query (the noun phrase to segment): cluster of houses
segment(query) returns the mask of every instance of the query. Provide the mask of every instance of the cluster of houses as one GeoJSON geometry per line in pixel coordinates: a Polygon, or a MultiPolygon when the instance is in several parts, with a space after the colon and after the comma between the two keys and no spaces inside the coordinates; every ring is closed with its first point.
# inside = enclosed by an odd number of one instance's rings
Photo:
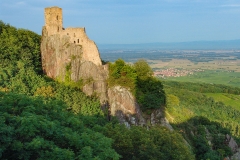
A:
{"type": "Polygon", "coordinates": [[[175,77],[179,77],[183,76],[192,75],[196,72],[201,72],[205,70],[199,69],[192,69],[188,70],[184,69],[168,68],[169,69],[161,69],[154,71],[154,76],[160,77],[162,78],[175,77]]]}

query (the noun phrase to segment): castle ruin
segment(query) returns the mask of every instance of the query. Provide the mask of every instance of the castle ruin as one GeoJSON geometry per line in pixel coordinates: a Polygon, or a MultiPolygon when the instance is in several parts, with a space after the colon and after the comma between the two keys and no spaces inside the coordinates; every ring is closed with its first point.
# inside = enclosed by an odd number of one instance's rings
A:
{"type": "Polygon", "coordinates": [[[108,71],[108,64],[102,65],[99,53],[97,47],[94,42],[89,39],[86,34],[85,28],[68,28],[64,29],[63,26],[62,9],[58,7],[52,7],[48,8],[45,8],[45,25],[42,30],[41,49],[42,67],[44,72],[47,76],[67,84],[73,84],[81,87],[82,91],[88,95],[95,95],[99,98],[101,103],[104,108],[109,107],[110,114],[118,117],[122,123],[128,123],[135,124],[146,123],[142,116],[140,109],[133,95],[127,90],[118,85],[109,89],[107,85],[108,71]]]}
{"type": "MultiPolygon", "coordinates": [[[[48,7],[50,8],[45,8],[45,26],[43,26],[42,35],[42,42],[44,38],[53,39],[55,39],[55,42],[50,43],[45,46],[42,46],[45,44],[42,44],[41,49],[42,53],[43,69],[46,74],[52,78],[56,78],[60,73],[53,72],[51,68],[55,68],[57,64],[58,66],[62,63],[58,61],[57,60],[55,64],[51,62],[47,62],[51,54],[55,54],[59,55],[58,53],[63,51],[61,50],[65,50],[65,55],[61,55],[65,58],[68,59],[74,56],[81,56],[81,62],[88,61],[93,62],[95,65],[100,66],[102,65],[98,49],[95,43],[87,37],[86,33],[85,28],[63,28],[63,22],[62,9],[58,7],[48,7]],[[70,46],[73,46],[76,45],[75,49],[66,49],[70,46]],[[59,43],[64,43],[65,44],[61,44],[59,43]],[[80,52],[78,53],[75,52],[80,52]]],[[[55,58],[58,60],[59,56],[55,58]]],[[[53,60],[52,58],[51,61],[53,60]]]]}

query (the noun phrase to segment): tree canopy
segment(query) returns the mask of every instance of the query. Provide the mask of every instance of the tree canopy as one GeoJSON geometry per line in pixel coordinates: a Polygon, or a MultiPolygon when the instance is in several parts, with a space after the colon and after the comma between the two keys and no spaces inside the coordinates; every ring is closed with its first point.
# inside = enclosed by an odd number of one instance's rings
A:
{"type": "MultiPolygon", "coordinates": [[[[161,158],[166,159],[181,160],[194,158],[193,154],[183,141],[181,135],[176,132],[170,132],[166,128],[157,126],[153,128],[137,127],[127,128],[116,121],[109,121],[101,108],[98,98],[86,96],[78,87],[67,86],[63,83],[59,83],[43,75],[41,71],[40,50],[40,36],[30,31],[13,27],[0,21],[0,122],[0,159],[104,159],[157,159],[161,158]]],[[[113,81],[112,86],[119,83],[122,85],[136,91],[138,86],[138,72],[132,65],[126,64],[124,61],[120,60],[110,66],[110,77],[113,81]]],[[[158,82],[149,75],[151,80],[147,80],[149,84],[141,93],[146,94],[148,89],[155,90],[152,94],[159,93],[156,91],[161,89],[160,81],[158,82]],[[158,87],[155,88],[150,84],[159,83],[158,87]]],[[[161,106],[157,104],[153,106],[161,106]]]]}
{"type": "Polygon", "coordinates": [[[110,62],[108,83],[110,87],[117,85],[119,85],[128,88],[133,94],[136,98],[142,109],[143,110],[160,108],[164,106],[165,104],[165,93],[161,81],[154,77],[153,76],[153,71],[145,60],[140,60],[136,61],[133,65],[129,64],[126,64],[122,59],[118,59],[115,63],[111,63],[110,62]]]}

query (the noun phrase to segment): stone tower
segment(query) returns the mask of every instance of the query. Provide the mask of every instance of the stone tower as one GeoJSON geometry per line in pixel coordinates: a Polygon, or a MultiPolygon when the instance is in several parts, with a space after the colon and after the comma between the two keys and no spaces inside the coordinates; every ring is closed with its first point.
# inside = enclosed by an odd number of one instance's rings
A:
{"type": "Polygon", "coordinates": [[[48,36],[55,34],[56,34],[62,31],[63,27],[62,14],[62,9],[58,7],[48,7],[50,8],[45,8],[45,25],[46,29],[48,32],[48,36]]]}

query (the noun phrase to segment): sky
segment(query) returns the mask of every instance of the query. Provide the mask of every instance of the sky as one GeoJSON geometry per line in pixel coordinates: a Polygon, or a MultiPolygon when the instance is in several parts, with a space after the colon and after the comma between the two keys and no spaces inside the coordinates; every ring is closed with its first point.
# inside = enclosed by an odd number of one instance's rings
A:
{"type": "Polygon", "coordinates": [[[240,39],[240,0],[0,0],[0,20],[18,28],[22,28],[31,30],[41,35],[42,26],[44,26],[44,8],[48,7],[57,6],[63,8],[63,24],[64,28],[71,27],[85,27],[88,37],[98,44],[131,44],[144,43],[167,42],[211,41],[220,40],[231,40],[240,39]]]}

